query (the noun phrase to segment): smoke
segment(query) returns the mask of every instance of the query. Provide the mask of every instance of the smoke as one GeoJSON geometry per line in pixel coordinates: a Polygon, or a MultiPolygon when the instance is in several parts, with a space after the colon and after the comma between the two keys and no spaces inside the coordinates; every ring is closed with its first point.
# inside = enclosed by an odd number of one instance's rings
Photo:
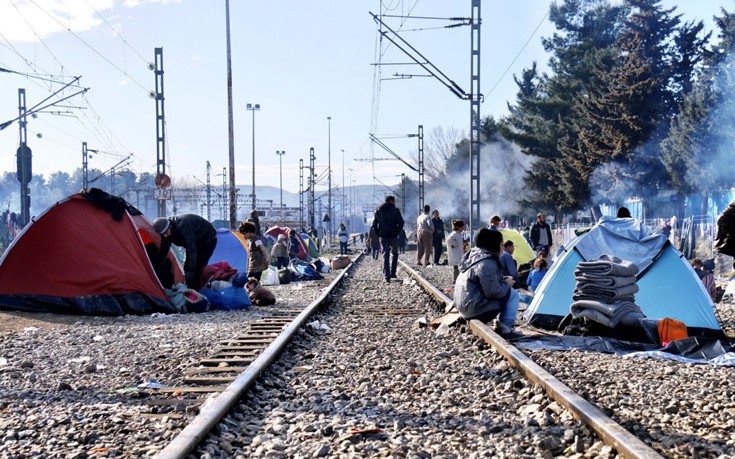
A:
{"type": "Polygon", "coordinates": [[[673,127],[669,130],[668,123],[663,123],[647,143],[633,150],[624,161],[615,161],[600,165],[593,173],[590,180],[591,204],[610,203],[620,205],[627,199],[654,197],[659,191],[672,189],[672,180],[680,180],[696,193],[713,193],[729,190],[735,185],[735,162],[732,155],[735,150],[735,132],[731,129],[735,122],[735,56],[730,55],[714,69],[710,78],[702,78],[688,96],[692,105],[673,120],[673,127]],[[662,152],[662,146],[668,144],[672,151],[662,152]],[[684,170],[677,173],[676,166],[684,170]]]}
{"type": "MultiPolygon", "coordinates": [[[[482,146],[480,152],[480,224],[485,224],[493,214],[499,214],[504,220],[507,216],[522,214],[519,202],[531,195],[525,188],[524,177],[527,170],[533,166],[534,159],[521,153],[519,147],[505,140],[499,140],[482,146]]],[[[425,203],[431,206],[432,210],[437,209],[446,222],[452,219],[463,219],[466,223],[469,218],[469,192],[470,186],[469,159],[466,154],[461,157],[448,162],[444,174],[426,185],[425,203]]]]}

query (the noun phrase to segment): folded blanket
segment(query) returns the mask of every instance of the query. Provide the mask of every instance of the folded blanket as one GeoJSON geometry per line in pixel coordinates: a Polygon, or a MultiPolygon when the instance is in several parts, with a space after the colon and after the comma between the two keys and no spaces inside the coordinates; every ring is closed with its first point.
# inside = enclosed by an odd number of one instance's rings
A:
{"type": "Polygon", "coordinates": [[[586,274],[617,276],[634,276],[639,272],[639,268],[635,263],[604,254],[598,260],[581,262],[577,264],[577,270],[586,274]]]}
{"type": "Polygon", "coordinates": [[[620,301],[610,304],[594,301],[580,300],[573,303],[569,309],[573,317],[584,317],[599,323],[608,327],[613,328],[620,324],[631,326],[637,325],[639,320],[646,317],[638,306],[631,301],[620,301]]]}
{"type": "Polygon", "coordinates": [[[616,288],[636,283],[636,276],[613,276],[590,274],[584,273],[579,271],[575,271],[574,274],[577,281],[577,285],[581,285],[594,284],[598,286],[616,288]]]}
{"type": "Polygon", "coordinates": [[[633,295],[639,291],[639,288],[637,284],[631,284],[618,287],[606,287],[595,284],[584,284],[577,283],[575,291],[583,294],[596,295],[606,298],[608,298],[613,302],[620,297],[629,296],[633,295]]]}

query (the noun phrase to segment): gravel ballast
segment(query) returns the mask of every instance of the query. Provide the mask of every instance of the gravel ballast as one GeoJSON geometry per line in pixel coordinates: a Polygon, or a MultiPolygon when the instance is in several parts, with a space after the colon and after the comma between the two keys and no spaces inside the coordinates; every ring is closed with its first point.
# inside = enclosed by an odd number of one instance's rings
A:
{"type": "Polygon", "coordinates": [[[277,295],[278,303],[272,307],[252,307],[248,310],[226,312],[216,311],[199,314],[105,317],[60,316],[50,328],[43,322],[49,315],[40,313],[35,323],[31,314],[1,314],[4,322],[21,319],[21,329],[7,327],[0,335],[0,458],[26,458],[142,457],[154,455],[195,416],[197,409],[182,404],[165,407],[152,407],[145,404],[148,399],[171,397],[152,390],[138,390],[135,386],[150,379],[167,386],[181,385],[184,372],[218,349],[219,341],[235,337],[251,322],[283,308],[306,307],[338,273],[329,273],[324,280],[271,287],[277,295]],[[165,412],[173,415],[148,418],[143,415],[165,412]]]}
{"type": "Polygon", "coordinates": [[[363,311],[409,304],[424,310],[423,318],[438,315],[429,297],[413,282],[400,280],[386,284],[381,281],[380,263],[366,257],[359,264],[332,299],[332,304],[314,318],[320,323],[306,329],[238,405],[200,446],[195,456],[205,458],[234,457],[345,457],[473,458],[478,457],[615,457],[614,451],[600,442],[568,413],[544,394],[542,389],[529,383],[496,353],[462,327],[453,327],[443,336],[420,324],[414,315],[370,315],[363,311]]]}

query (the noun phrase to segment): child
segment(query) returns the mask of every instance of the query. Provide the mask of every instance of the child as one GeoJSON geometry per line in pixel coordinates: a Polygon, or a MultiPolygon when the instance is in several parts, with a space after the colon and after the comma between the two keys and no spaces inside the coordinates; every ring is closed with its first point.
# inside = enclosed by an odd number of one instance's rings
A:
{"type": "Polygon", "coordinates": [[[251,301],[254,305],[265,306],[276,304],[276,298],[273,292],[262,286],[256,278],[250,277],[245,285],[245,287],[249,294],[251,301]]]}
{"type": "Polygon", "coordinates": [[[371,227],[369,232],[368,241],[368,246],[372,253],[373,259],[377,261],[380,248],[380,241],[377,233],[374,228],[371,227]]]}
{"type": "Polygon", "coordinates": [[[547,260],[543,257],[540,257],[535,260],[533,265],[534,269],[531,270],[528,276],[527,282],[529,290],[533,292],[537,289],[543,278],[547,272],[548,264],[547,260]]]}
{"type": "Polygon", "coordinates": [[[278,269],[288,267],[289,263],[289,248],[287,244],[286,237],[284,234],[279,234],[277,241],[273,246],[271,252],[271,259],[275,264],[278,269]]]}
{"type": "Polygon", "coordinates": [[[459,274],[459,265],[465,251],[464,246],[463,233],[465,226],[464,222],[461,220],[452,220],[452,232],[447,238],[447,251],[448,265],[453,266],[454,274],[453,280],[456,281],[459,274]]]}
{"type": "Polygon", "coordinates": [[[249,241],[248,248],[248,278],[253,277],[259,281],[263,271],[268,268],[270,261],[270,255],[267,250],[264,243],[260,237],[256,235],[256,227],[254,223],[246,221],[239,225],[238,231],[249,241]]]}

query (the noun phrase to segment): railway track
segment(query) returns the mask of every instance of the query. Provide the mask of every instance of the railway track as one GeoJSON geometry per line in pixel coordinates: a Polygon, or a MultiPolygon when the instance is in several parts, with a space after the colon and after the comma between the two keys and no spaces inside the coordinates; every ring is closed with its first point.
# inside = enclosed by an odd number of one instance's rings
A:
{"type": "Polygon", "coordinates": [[[461,333],[439,337],[422,326],[417,317],[436,313],[449,299],[404,263],[403,270],[412,277],[386,285],[379,283],[378,264],[364,259],[354,275],[333,294],[329,306],[317,315],[317,321],[329,322],[334,333],[307,332],[297,336],[290,349],[268,371],[258,365],[260,378],[238,403],[242,390],[212,404],[211,413],[202,413],[159,454],[160,458],[186,457],[192,450],[201,457],[322,457],[346,454],[391,454],[430,457],[436,454],[458,457],[496,453],[532,457],[550,457],[560,454],[581,457],[587,451],[613,456],[613,450],[625,457],[656,458],[661,456],[483,325],[472,322],[462,330],[474,332],[482,341],[461,333]],[[456,367],[440,361],[449,356],[468,360],[473,363],[471,376],[485,382],[480,401],[469,401],[476,394],[431,389],[433,384],[450,390],[444,379],[454,381],[468,377],[460,361],[456,367]],[[405,438],[405,430],[414,430],[418,437],[435,438],[431,449],[413,446],[405,438]],[[467,432],[449,431],[440,421],[450,419],[455,431],[464,423],[471,427],[467,432]],[[437,406],[420,402],[429,390],[437,406]],[[502,361],[503,357],[524,373],[527,380],[502,361]],[[327,352],[337,352],[338,356],[320,358],[322,345],[327,352]],[[606,447],[592,437],[592,430],[611,446],[606,447]],[[500,412],[494,420],[485,413],[500,412]],[[341,364],[337,362],[346,355],[353,355],[341,364]],[[449,351],[444,350],[448,340],[452,341],[449,351]],[[554,400],[543,395],[542,386],[554,400]],[[469,450],[458,445],[468,441],[469,450]],[[375,331],[375,340],[371,342],[370,331],[375,331]],[[495,441],[506,434],[506,441],[495,441]],[[418,352],[429,353],[422,359],[418,352]]]}

